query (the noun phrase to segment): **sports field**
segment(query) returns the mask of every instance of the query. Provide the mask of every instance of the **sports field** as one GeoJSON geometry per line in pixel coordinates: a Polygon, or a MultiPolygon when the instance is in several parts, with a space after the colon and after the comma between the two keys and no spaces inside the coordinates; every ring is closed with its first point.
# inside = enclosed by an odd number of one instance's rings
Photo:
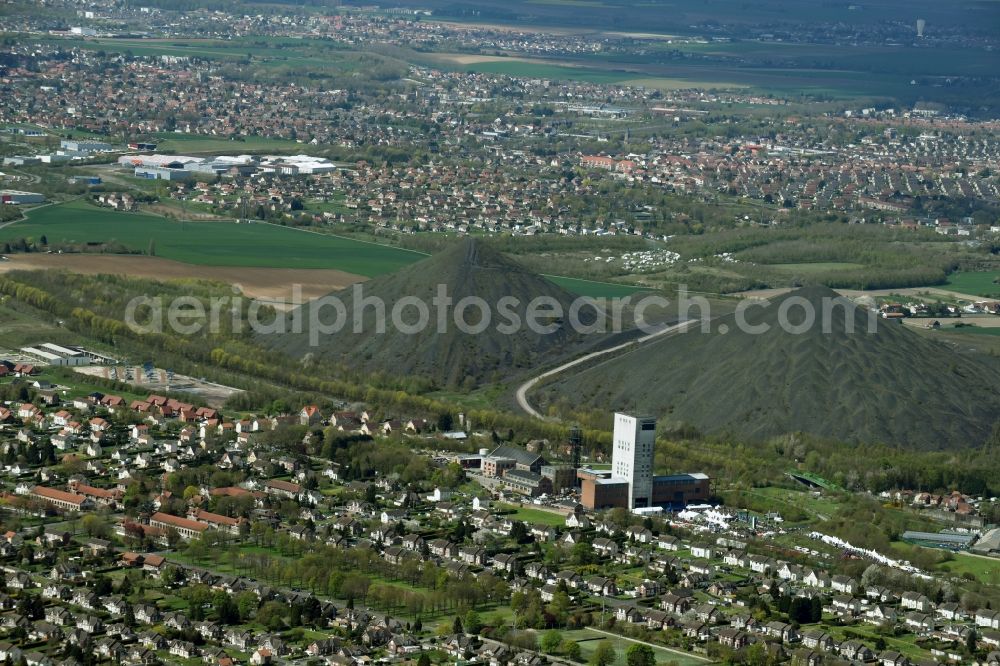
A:
{"type": "Polygon", "coordinates": [[[154,134],[160,151],[165,151],[173,150],[180,154],[207,152],[222,153],[227,152],[250,153],[270,151],[288,153],[286,152],[305,153],[310,152],[310,146],[286,139],[251,136],[243,137],[239,140],[233,140],[205,135],[170,132],[160,132],[154,134]]]}
{"type": "Polygon", "coordinates": [[[513,518],[525,522],[528,526],[536,524],[548,525],[558,527],[565,525],[565,515],[560,514],[550,511],[528,507],[519,507],[512,505],[498,504],[499,508],[505,510],[514,510],[513,518]]]}
{"type": "Polygon", "coordinates": [[[142,253],[154,242],[156,256],[197,265],[287,268],[326,268],[371,277],[391,272],[424,258],[422,254],[398,248],[267,224],[239,224],[232,222],[181,222],[139,213],[123,213],[101,209],[86,202],[79,201],[42,208],[32,213],[28,219],[0,229],[0,242],[24,238],[38,239],[44,234],[50,244],[99,244],[115,242],[142,253]]]}

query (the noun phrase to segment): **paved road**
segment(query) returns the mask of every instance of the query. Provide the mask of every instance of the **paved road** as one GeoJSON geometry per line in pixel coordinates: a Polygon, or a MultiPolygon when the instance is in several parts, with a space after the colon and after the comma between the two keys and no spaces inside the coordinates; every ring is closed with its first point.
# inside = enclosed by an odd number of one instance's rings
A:
{"type": "Polygon", "coordinates": [[[641,345],[648,341],[668,334],[682,331],[699,322],[699,319],[692,319],[670,326],[666,326],[659,330],[636,339],[610,348],[590,353],[538,375],[519,386],[515,395],[518,406],[529,415],[539,419],[546,420],[544,416],[531,406],[527,398],[527,392],[542,380],[560,373],[568,369],[599,357],[631,347],[641,345]]]}
{"type": "Polygon", "coordinates": [[[10,168],[6,168],[6,173],[10,174],[11,173],[17,174],[21,177],[26,179],[31,184],[36,184],[42,181],[39,175],[27,173],[19,170],[10,168]]]}

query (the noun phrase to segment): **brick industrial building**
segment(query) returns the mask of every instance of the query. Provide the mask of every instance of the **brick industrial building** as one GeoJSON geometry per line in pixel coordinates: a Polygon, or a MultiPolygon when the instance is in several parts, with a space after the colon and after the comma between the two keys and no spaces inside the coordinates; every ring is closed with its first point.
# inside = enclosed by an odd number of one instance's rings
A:
{"type": "Polygon", "coordinates": [[[587,509],[625,508],[630,509],[660,507],[681,507],[690,503],[707,501],[710,495],[710,478],[702,473],[653,476],[656,419],[649,417],[637,417],[616,412],[615,419],[611,470],[580,469],[577,474],[581,484],[581,503],[587,509]]]}

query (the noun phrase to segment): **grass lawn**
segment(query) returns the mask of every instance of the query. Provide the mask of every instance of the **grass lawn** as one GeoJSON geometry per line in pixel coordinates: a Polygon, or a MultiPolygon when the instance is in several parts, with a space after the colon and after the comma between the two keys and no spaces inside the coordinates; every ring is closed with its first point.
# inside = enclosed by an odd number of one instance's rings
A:
{"type": "MultiPolygon", "coordinates": [[[[626,652],[631,642],[628,638],[614,637],[589,629],[583,629],[562,632],[564,637],[575,641],[581,646],[581,655],[584,661],[588,661],[601,640],[608,639],[614,644],[617,655],[617,659],[612,666],[626,666],[626,652]]],[[[654,650],[658,664],[674,663],[680,666],[693,666],[707,663],[709,660],[691,655],[687,656],[683,651],[673,651],[658,647],[654,650]]]]}
{"type": "Polygon", "coordinates": [[[740,491],[749,498],[760,500],[763,506],[774,510],[783,515],[787,513],[792,509],[798,509],[818,518],[827,518],[835,513],[837,506],[837,500],[824,494],[816,497],[811,491],[802,491],[770,486],[744,490],[740,491]]]}
{"type": "MultiPolygon", "coordinates": [[[[900,637],[883,636],[887,649],[895,650],[911,658],[928,658],[930,654],[916,645],[916,635],[908,634],[900,637]]],[[[859,624],[850,627],[828,626],[821,626],[822,630],[828,632],[841,642],[847,638],[846,631],[850,631],[864,636],[867,644],[871,645],[879,636],[874,626],[863,624],[859,624]]],[[[818,625],[804,625],[803,630],[810,629],[818,625]]]]}
{"type": "Polygon", "coordinates": [[[192,264],[222,266],[336,269],[369,277],[391,272],[421,259],[424,255],[406,250],[324,234],[319,234],[267,224],[238,224],[230,222],[182,222],[140,213],[123,213],[102,209],[81,200],[42,208],[25,219],[0,230],[0,241],[45,235],[50,243],[105,243],[114,241],[136,251],[146,251],[153,240],[157,256],[192,264]]]}
{"type": "Polygon", "coordinates": [[[980,582],[991,585],[1000,585],[1000,558],[988,558],[984,556],[978,556],[966,553],[959,552],[954,554],[955,560],[944,562],[940,565],[940,569],[959,575],[966,572],[973,574],[980,582]]]}
{"type": "Polygon", "coordinates": [[[1000,295],[1000,284],[994,283],[996,279],[1000,278],[1000,272],[994,271],[982,271],[980,272],[962,272],[951,275],[943,288],[965,294],[994,297],[1000,295]]]}
{"type": "Polygon", "coordinates": [[[505,510],[515,510],[514,518],[524,522],[528,525],[538,524],[554,526],[561,526],[565,525],[565,515],[545,510],[527,507],[517,507],[512,505],[502,504],[497,504],[498,508],[505,510]]]}

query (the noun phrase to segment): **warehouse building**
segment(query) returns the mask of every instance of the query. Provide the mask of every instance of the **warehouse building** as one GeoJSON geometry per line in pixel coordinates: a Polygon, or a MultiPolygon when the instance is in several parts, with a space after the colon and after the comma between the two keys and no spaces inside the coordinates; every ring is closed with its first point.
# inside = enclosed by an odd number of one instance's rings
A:
{"type": "Polygon", "coordinates": [[[27,166],[39,164],[42,162],[38,156],[26,156],[18,155],[16,156],[3,157],[3,165],[8,166],[27,166]]]}
{"type": "Polygon", "coordinates": [[[62,139],[59,146],[64,150],[81,153],[104,152],[108,152],[112,150],[112,146],[106,142],[87,140],[82,140],[62,139]]]}
{"type": "Polygon", "coordinates": [[[133,175],[137,178],[153,180],[166,180],[171,181],[182,180],[190,178],[195,174],[183,168],[157,167],[136,167],[133,175]]]}
{"type": "Polygon", "coordinates": [[[164,155],[160,154],[148,155],[134,155],[123,155],[116,161],[119,165],[129,167],[156,167],[183,168],[188,164],[205,162],[203,158],[178,155],[164,155]]]}
{"type": "Polygon", "coordinates": [[[26,204],[45,203],[45,198],[43,194],[12,190],[0,190],[0,203],[5,204],[17,205],[26,204]]]}
{"type": "Polygon", "coordinates": [[[50,343],[43,343],[36,346],[22,347],[21,352],[49,365],[56,366],[82,366],[91,364],[91,359],[84,350],[77,348],[72,348],[50,343]]]}
{"type": "Polygon", "coordinates": [[[905,531],[901,537],[904,542],[911,543],[926,547],[941,548],[955,550],[963,550],[969,547],[976,538],[975,534],[964,533],[942,532],[935,533],[918,531],[905,531]]]}
{"type": "Polygon", "coordinates": [[[326,159],[303,155],[277,157],[267,156],[261,161],[260,168],[264,173],[271,172],[282,175],[311,175],[328,173],[336,171],[338,167],[332,162],[326,159]]]}

